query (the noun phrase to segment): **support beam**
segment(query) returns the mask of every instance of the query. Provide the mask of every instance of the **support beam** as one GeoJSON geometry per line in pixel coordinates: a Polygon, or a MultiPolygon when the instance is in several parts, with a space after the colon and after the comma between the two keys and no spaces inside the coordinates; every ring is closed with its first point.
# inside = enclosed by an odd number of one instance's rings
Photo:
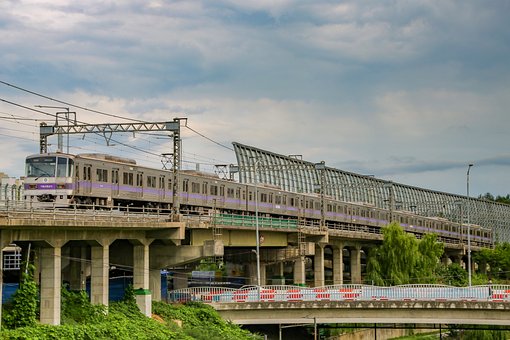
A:
{"type": "Polygon", "coordinates": [[[333,284],[343,284],[343,244],[341,243],[333,247],[333,284]]]}
{"type": "Polygon", "coordinates": [[[75,246],[70,248],[70,259],[68,271],[68,279],[71,290],[78,291],[82,291],[86,289],[85,284],[85,278],[86,280],[85,272],[86,254],[84,246],[75,246]]]}
{"type": "Polygon", "coordinates": [[[60,325],[61,301],[61,247],[50,247],[46,248],[42,248],[40,253],[41,255],[41,277],[40,298],[41,302],[40,311],[40,322],[43,324],[56,325],[60,325]]]}
{"type": "Polygon", "coordinates": [[[152,299],[149,280],[149,244],[133,245],[133,287],[135,291],[136,302],[138,306],[143,314],[150,317],[152,313],[152,307],[151,309],[152,299]]]}
{"type": "Polygon", "coordinates": [[[353,247],[350,252],[351,256],[351,283],[356,284],[360,284],[361,282],[361,257],[360,250],[361,252],[361,247],[357,245],[358,246],[353,247]]]}
{"type": "Polygon", "coordinates": [[[155,301],[161,301],[162,298],[161,293],[161,270],[157,269],[158,270],[153,270],[151,269],[149,274],[149,278],[150,288],[152,295],[152,300],[155,301]]]}
{"type": "Polygon", "coordinates": [[[320,287],[325,285],[325,281],[324,260],[324,245],[320,244],[316,244],[315,250],[314,263],[314,286],[316,287],[320,287]]]}
{"type": "Polygon", "coordinates": [[[294,263],[294,269],[293,273],[294,279],[294,284],[297,285],[304,285],[306,280],[305,273],[305,258],[304,256],[300,256],[294,263]]]}
{"type": "Polygon", "coordinates": [[[109,248],[110,242],[104,242],[103,245],[95,246],[91,246],[91,304],[100,304],[108,306],[109,296],[109,248]]]}

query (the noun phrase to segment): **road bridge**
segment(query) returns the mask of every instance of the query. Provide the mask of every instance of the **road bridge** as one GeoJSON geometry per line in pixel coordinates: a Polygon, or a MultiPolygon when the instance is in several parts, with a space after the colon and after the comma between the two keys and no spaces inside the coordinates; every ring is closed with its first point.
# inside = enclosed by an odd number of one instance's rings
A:
{"type": "Polygon", "coordinates": [[[503,325],[510,326],[508,315],[510,308],[510,304],[506,302],[436,301],[318,301],[312,302],[257,302],[228,304],[224,303],[213,303],[212,305],[223,318],[237,324],[304,324],[308,323],[327,324],[341,323],[346,324],[360,323],[365,324],[438,324],[503,325]]]}
{"type": "Polygon", "coordinates": [[[339,285],[310,288],[278,285],[232,289],[220,287],[198,287],[172,291],[169,296],[171,301],[199,301],[210,304],[226,319],[239,324],[262,324],[345,323],[443,324],[504,325],[510,325],[508,314],[510,307],[510,285],[459,287],[432,285],[416,285],[381,287],[365,285],[339,285]]]}

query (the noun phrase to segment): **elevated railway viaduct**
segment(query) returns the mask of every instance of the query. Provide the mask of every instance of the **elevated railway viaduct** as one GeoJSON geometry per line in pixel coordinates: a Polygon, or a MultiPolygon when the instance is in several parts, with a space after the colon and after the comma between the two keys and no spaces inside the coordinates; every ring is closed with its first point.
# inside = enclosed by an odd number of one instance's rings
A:
{"type": "MultiPolygon", "coordinates": [[[[11,244],[34,250],[36,255],[37,275],[41,289],[41,322],[49,324],[60,324],[60,289],[63,281],[68,281],[72,289],[84,289],[87,277],[91,282],[91,299],[93,303],[108,304],[108,279],[111,266],[125,266],[133,271],[134,288],[141,290],[136,300],[142,311],[149,315],[151,299],[160,299],[160,269],[173,268],[204,259],[222,259],[235,268],[242,268],[241,276],[247,277],[250,284],[256,283],[256,266],[254,248],[256,244],[256,229],[251,216],[236,218],[209,212],[205,215],[172,216],[155,213],[112,210],[58,210],[36,211],[29,209],[13,210],[12,206],[0,213],[0,245],[2,249],[11,244]]],[[[239,167],[230,169],[231,177],[239,176],[240,182],[261,182],[297,192],[316,192],[318,183],[321,196],[333,197],[341,201],[362,202],[390,211],[406,210],[413,213],[465,222],[463,210],[470,205],[472,222],[493,228],[494,241],[509,241],[510,208],[499,204],[417,188],[338,170],[293,158],[234,143],[239,167]]],[[[261,284],[268,282],[268,276],[282,278],[289,270],[292,274],[291,283],[321,286],[325,284],[360,283],[362,279],[362,258],[368,248],[380,242],[382,238],[379,228],[372,228],[363,220],[355,220],[329,228],[322,221],[315,225],[307,223],[289,226],[285,220],[270,218],[258,223],[261,267],[261,284]]],[[[466,255],[466,239],[460,238],[455,242],[445,244],[446,254],[445,261],[463,262],[466,255]]],[[[480,249],[476,242],[472,244],[472,251],[480,249]]],[[[325,213],[327,206],[320,209],[325,213]]]]}

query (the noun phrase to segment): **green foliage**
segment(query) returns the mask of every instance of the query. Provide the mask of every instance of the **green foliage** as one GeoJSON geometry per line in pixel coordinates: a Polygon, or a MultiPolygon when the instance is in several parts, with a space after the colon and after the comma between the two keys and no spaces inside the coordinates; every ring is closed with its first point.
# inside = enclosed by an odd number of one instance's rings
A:
{"type": "Polygon", "coordinates": [[[212,259],[202,259],[198,265],[196,266],[196,270],[199,271],[214,271],[216,275],[226,276],[226,269],[223,262],[215,262],[210,260],[212,259]]]}
{"type": "Polygon", "coordinates": [[[501,196],[499,195],[495,197],[491,194],[489,193],[485,193],[487,194],[481,195],[478,198],[505,204],[510,204],[510,194],[508,194],[505,196],[501,196]]]}
{"type": "Polygon", "coordinates": [[[200,339],[215,340],[260,339],[260,337],[252,335],[238,326],[224,321],[212,307],[197,303],[186,305],[170,305],[160,302],[155,302],[153,308],[155,312],[162,315],[164,322],[159,322],[142,314],[131,298],[124,301],[110,304],[107,315],[105,306],[94,306],[89,303],[85,293],[62,290],[63,298],[62,308],[63,320],[67,321],[61,326],[42,325],[35,323],[31,326],[19,327],[15,329],[10,329],[3,328],[0,332],[0,339],[67,339],[71,340],[100,339],[136,339],[140,340],[171,339],[187,340],[200,339]],[[178,327],[173,320],[183,320],[183,327],[178,327]]]}
{"type": "Polygon", "coordinates": [[[224,321],[212,307],[201,303],[194,302],[183,305],[172,305],[161,302],[153,302],[153,312],[169,322],[173,320],[181,320],[183,325],[183,329],[186,335],[194,339],[220,340],[255,339],[260,339],[260,337],[254,335],[236,325],[224,321]]]}
{"type": "Polygon", "coordinates": [[[4,326],[11,329],[21,327],[32,326],[36,324],[38,312],[38,289],[33,279],[33,265],[28,265],[26,272],[22,273],[22,279],[18,289],[13,296],[12,303],[4,306],[3,321],[4,326]]]}
{"type": "MultiPolygon", "coordinates": [[[[455,325],[449,325],[449,338],[453,339],[474,340],[505,340],[509,338],[510,332],[500,329],[505,327],[491,326],[490,329],[484,329],[476,330],[478,329],[462,330],[463,326],[455,325]]],[[[487,326],[478,326],[466,325],[470,328],[475,327],[481,327],[485,328],[487,326]]]]}
{"type": "Polygon", "coordinates": [[[133,286],[130,284],[125,290],[123,300],[121,301],[128,303],[126,304],[136,305],[136,300],[133,286]]]}
{"type": "MultiPolygon", "coordinates": [[[[173,325],[169,326],[158,322],[145,316],[139,312],[137,306],[135,311],[132,310],[132,306],[123,302],[111,303],[108,315],[100,314],[95,317],[92,322],[85,322],[81,324],[66,324],[59,326],[42,325],[38,324],[31,327],[21,327],[14,330],[3,330],[0,333],[0,339],[112,339],[179,339],[186,339],[187,337],[177,328],[173,325]],[[127,315],[124,312],[129,311],[127,315]]],[[[82,309],[76,304],[78,314],[82,309]]],[[[79,297],[76,300],[81,301],[79,297]]],[[[87,306],[84,311],[88,310],[87,306]]]]}
{"type": "Polygon", "coordinates": [[[453,263],[447,266],[443,265],[440,266],[437,272],[440,279],[438,283],[455,286],[466,286],[468,283],[468,272],[457,263],[453,263]]]}
{"type": "Polygon", "coordinates": [[[69,291],[64,287],[62,288],[61,315],[61,324],[71,324],[96,323],[102,321],[107,311],[106,307],[103,305],[94,305],[89,301],[89,297],[85,291],[75,292],[69,291]]]}
{"type": "Polygon", "coordinates": [[[510,280],[510,243],[504,242],[506,243],[498,243],[494,249],[483,249],[473,255],[473,260],[479,263],[487,263],[491,269],[487,275],[493,279],[500,280],[510,280]]]}
{"type": "Polygon", "coordinates": [[[434,274],[443,251],[443,245],[437,241],[436,235],[430,234],[424,236],[421,240],[417,240],[413,234],[406,233],[400,225],[396,223],[392,223],[382,229],[384,239],[381,245],[370,250],[367,263],[367,281],[376,285],[397,285],[413,283],[434,283],[436,278],[434,274]]]}

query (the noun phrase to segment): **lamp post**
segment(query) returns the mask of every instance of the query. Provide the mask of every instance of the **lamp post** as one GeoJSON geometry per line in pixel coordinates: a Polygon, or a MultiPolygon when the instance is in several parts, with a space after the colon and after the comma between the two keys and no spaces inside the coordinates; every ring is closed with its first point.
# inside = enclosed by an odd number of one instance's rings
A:
{"type": "Polygon", "coordinates": [[[474,164],[470,164],[468,165],[467,174],[467,181],[466,179],[467,187],[467,227],[468,255],[468,285],[471,286],[472,284],[471,261],[471,245],[470,224],[470,204],[469,183],[469,178],[470,170],[473,165],[474,164]]]}
{"type": "Polygon", "coordinates": [[[261,282],[260,259],[260,242],[259,227],[258,204],[258,182],[257,178],[258,174],[258,165],[260,160],[256,158],[254,165],[255,165],[254,170],[254,174],[255,206],[255,216],[256,238],[256,257],[257,283],[258,297],[260,301],[260,288],[261,282]]]}

